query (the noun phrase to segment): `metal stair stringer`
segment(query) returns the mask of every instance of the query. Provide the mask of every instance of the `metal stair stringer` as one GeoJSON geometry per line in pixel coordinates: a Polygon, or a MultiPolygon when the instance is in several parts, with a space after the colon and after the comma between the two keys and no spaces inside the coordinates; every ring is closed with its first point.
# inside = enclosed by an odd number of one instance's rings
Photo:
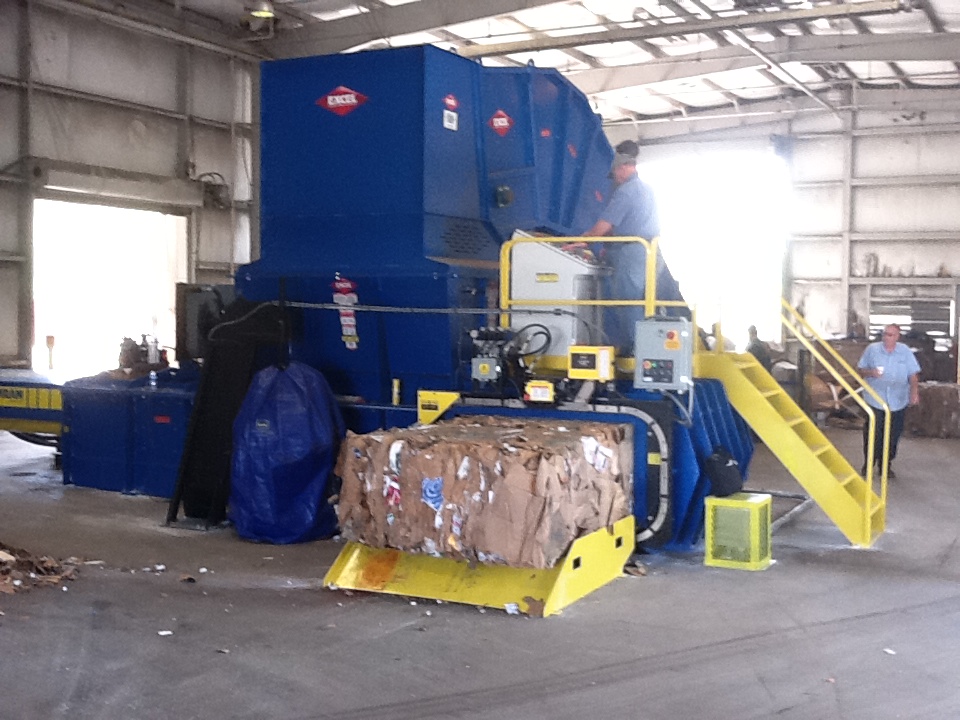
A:
{"type": "Polygon", "coordinates": [[[869,547],[885,528],[885,503],[794,401],[751,354],[699,352],[695,355],[695,373],[697,377],[713,378],[721,381],[733,406],[767,446],[851,543],[869,547]]]}

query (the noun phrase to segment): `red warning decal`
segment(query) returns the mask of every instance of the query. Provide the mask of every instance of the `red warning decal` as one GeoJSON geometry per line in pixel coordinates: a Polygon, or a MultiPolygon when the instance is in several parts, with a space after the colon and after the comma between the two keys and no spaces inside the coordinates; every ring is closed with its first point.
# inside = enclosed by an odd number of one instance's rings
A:
{"type": "Polygon", "coordinates": [[[356,288],[356,283],[346,278],[344,278],[337,276],[331,286],[337,293],[348,293],[354,291],[356,288]]]}
{"type": "Polygon", "coordinates": [[[338,86],[322,97],[316,100],[316,104],[340,116],[345,116],[365,103],[369,99],[365,95],[349,88],[344,86],[338,86]]]}
{"type": "Polygon", "coordinates": [[[459,106],[459,102],[457,98],[453,94],[449,94],[445,96],[443,101],[446,108],[452,111],[456,110],[459,106]]]}
{"type": "Polygon", "coordinates": [[[498,109],[488,121],[488,124],[493,130],[495,132],[502,137],[506,135],[510,130],[514,123],[513,119],[502,110],[498,109]]]}
{"type": "Polygon", "coordinates": [[[575,146],[571,143],[567,145],[568,154],[569,153],[573,158],[577,158],[578,153],[577,150],[576,146],[575,146]]]}

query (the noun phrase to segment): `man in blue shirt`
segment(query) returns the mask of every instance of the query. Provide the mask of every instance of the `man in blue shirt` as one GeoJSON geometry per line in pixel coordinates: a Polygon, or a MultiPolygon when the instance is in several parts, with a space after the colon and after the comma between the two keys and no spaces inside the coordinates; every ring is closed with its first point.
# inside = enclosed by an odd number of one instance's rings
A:
{"type": "MultiPolygon", "coordinates": [[[[635,141],[624,141],[617,146],[611,174],[615,188],[598,221],[582,235],[593,237],[609,235],[617,237],[638,236],[650,241],[660,235],[660,224],[654,196],[651,187],[639,179],[636,170],[639,147],[635,141]]],[[[641,243],[609,243],[604,246],[603,261],[612,268],[610,294],[612,299],[644,300],[646,275],[646,249],[641,243]]],[[[640,306],[618,308],[615,318],[614,342],[622,349],[629,349],[628,354],[632,354],[635,323],[644,318],[644,309],[640,306]]],[[[659,299],[680,300],[679,287],[663,261],[662,253],[658,251],[657,264],[657,295],[659,299]]]]}
{"type": "MultiPolygon", "coordinates": [[[[892,323],[884,328],[882,341],[870,344],[859,361],[858,368],[867,382],[886,403],[891,412],[890,443],[889,457],[890,463],[896,457],[899,439],[903,429],[906,406],[919,404],[919,384],[918,375],[921,369],[912,351],[905,344],[899,343],[900,327],[892,323]]],[[[877,417],[873,463],[881,467],[885,415],[882,411],[875,413],[877,417]]],[[[861,473],[865,475],[868,463],[867,454],[869,434],[869,423],[865,422],[863,430],[864,463],[861,473]]],[[[879,404],[866,392],[863,397],[870,406],[879,409],[879,404]]],[[[888,477],[896,477],[892,467],[888,467],[888,477]]]]}

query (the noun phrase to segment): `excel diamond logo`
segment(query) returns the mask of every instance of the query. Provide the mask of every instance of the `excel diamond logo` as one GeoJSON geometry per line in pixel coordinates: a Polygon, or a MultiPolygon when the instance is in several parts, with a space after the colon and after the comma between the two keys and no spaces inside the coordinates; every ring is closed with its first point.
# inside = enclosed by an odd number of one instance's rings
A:
{"type": "Polygon", "coordinates": [[[363,94],[344,86],[338,86],[316,101],[316,104],[340,116],[345,116],[366,102],[369,99],[363,94]]]}
{"type": "Polygon", "coordinates": [[[513,119],[501,109],[498,109],[488,121],[488,124],[492,130],[502,137],[506,135],[510,130],[514,123],[513,119]]]}

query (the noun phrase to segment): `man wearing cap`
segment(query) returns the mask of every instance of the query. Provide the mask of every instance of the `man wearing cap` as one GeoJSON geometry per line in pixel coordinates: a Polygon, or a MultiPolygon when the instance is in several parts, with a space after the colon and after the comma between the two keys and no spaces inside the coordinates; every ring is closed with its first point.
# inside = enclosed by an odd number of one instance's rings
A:
{"type": "MultiPolygon", "coordinates": [[[[615,187],[608,203],[595,224],[582,235],[596,237],[609,235],[617,237],[638,236],[650,241],[660,234],[659,218],[652,188],[638,178],[636,170],[639,148],[636,142],[627,140],[617,145],[611,173],[615,187]]],[[[644,300],[646,277],[646,249],[641,243],[609,243],[604,246],[604,261],[613,268],[610,291],[613,299],[644,300]]],[[[644,318],[644,308],[640,306],[621,307],[616,315],[617,334],[616,342],[623,349],[632,351],[635,323],[644,318]]],[[[665,265],[661,254],[658,250],[657,265],[657,296],[661,299],[682,299],[676,282],[665,265]]]]}
{"type": "MultiPolygon", "coordinates": [[[[895,459],[901,434],[904,426],[904,419],[907,405],[919,405],[919,374],[921,369],[912,350],[905,344],[898,342],[900,337],[900,326],[891,323],[884,328],[881,341],[869,344],[858,363],[860,374],[889,407],[891,418],[889,456],[890,464],[895,459]]],[[[874,455],[871,462],[882,469],[883,438],[885,421],[885,414],[870,393],[864,393],[863,398],[875,411],[874,455]]],[[[865,422],[863,429],[864,464],[860,473],[865,476],[868,466],[869,422],[865,422]]],[[[896,478],[894,470],[888,464],[888,477],[896,478]]]]}

